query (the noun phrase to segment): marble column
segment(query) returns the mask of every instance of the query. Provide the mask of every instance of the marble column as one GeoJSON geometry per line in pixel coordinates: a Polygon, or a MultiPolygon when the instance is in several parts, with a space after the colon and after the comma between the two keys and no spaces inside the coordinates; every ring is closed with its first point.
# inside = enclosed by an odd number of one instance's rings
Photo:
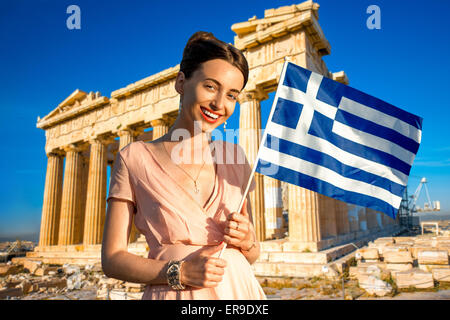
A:
{"type": "Polygon", "coordinates": [[[388,228],[388,226],[392,223],[389,221],[393,219],[391,218],[387,215],[383,213],[382,213],[381,217],[382,219],[383,229],[388,228]]]}
{"type": "Polygon", "coordinates": [[[103,232],[106,210],[106,195],[107,163],[107,148],[104,141],[100,139],[95,139],[89,142],[91,143],[90,151],[89,172],[87,188],[86,214],[85,218],[83,244],[90,245],[100,244],[102,241],[103,232]]]}
{"type": "MultiPolygon", "coordinates": [[[[261,125],[260,102],[268,97],[264,92],[257,90],[259,91],[250,91],[242,92],[239,97],[240,110],[239,133],[239,143],[245,152],[246,156],[251,167],[253,167],[258,151],[261,138],[261,125]]],[[[254,225],[257,238],[260,241],[264,241],[266,234],[265,230],[264,205],[264,177],[259,173],[255,172],[254,177],[256,186],[253,192],[249,192],[249,196],[251,205],[254,225]]]]}
{"type": "Polygon", "coordinates": [[[321,230],[323,238],[329,238],[338,236],[337,235],[336,218],[335,204],[333,199],[329,197],[319,194],[319,212],[321,223],[321,230]]]}
{"type": "Polygon", "coordinates": [[[374,210],[370,208],[366,208],[366,213],[367,227],[369,230],[378,228],[377,216],[377,212],[374,210]]]}
{"type": "Polygon", "coordinates": [[[50,153],[46,156],[48,157],[44,196],[41,221],[39,243],[40,247],[55,245],[58,243],[58,238],[59,222],[61,206],[62,188],[63,166],[63,158],[60,154],[54,153],[50,153]]]}
{"type": "Polygon", "coordinates": [[[152,127],[153,127],[153,140],[155,140],[166,134],[168,132],[169,126],[167,121],[162,119],[155,119],[157,120],[153,120],[150,122],[152,127]]]}
{"type": "MultiPolygon", "coordinates": [[[[129,128],[125,128],[125,129],[118,131],[118,136],[120,137],[119,144],[119,150],[120,150],[135,140],[135,131],[129,128]]],[[[134,224],[134,217],[133,215],[133,220],[129,238],[129,243],[135,242],[138,236],[138,232],[134,224]]]]}
{"type": "Polygon", "coordinates": [[[84,230],[84,226],[86,210],[86,204],[88,191],[86,187],[88,185],[89,167],[89,155],[81,153],[80,156],[80,177],[81,181],[78,185],[77,195],[78,194],[77,198],[79,203],[77,217],[75,225],[75,229],[77,230],[75,243],[83,243],[84,230]]]}
{"type": "Polygon", "coordinates": [[[311,251],[316,252],[320,250],[320,243],[322,240],[321,224],[319,212],[319,195],[315,192],[290,184],[289,187],[289,232],[289,242],[298,242],[301,244],[297,247],[308,249],[311,251]]]}
{"type": "Polygon", "coordinates": [[[366,209],[366,208],[358,206],[358,215],[359,229],[363,231],[365,231],[368,229],[367,226],[366,209]]]}
{"type": "Polygon", "coordinates": [[[337,232],[339,235],[348,234],[350,231],[350,225],[348,213],[348,208],[347,203],[343,202],[344,201],[335,200],[336,222],[337,228],[337,232]]]}
{"type": "Polygon", "coordinates": [[[129,129],[124,129],[117,132],[117,133],[120,138],[119,143],[119,151],[129,144],[134,141],[133,130],[129,129]]]}
{"type": "Polygon", "coordinates": [[[282,197],[281,182],[268,176],[264,176],[264,189],[265,211],[266,239],[281,238],[284,234],[283,227],[282,204],[282,197]]]}
{"type": "Polygon", "coordinates": [[[350,231],[351,232],[356,232],[360,230],[359,223],[358,211],[358,207],[356,205],[352,204],[347,204],[348,210],[347,212],[348,216],[350,231]]]}
{"type": "Polygon", "coordinates": [[[66,152],[66,158],[64,174],[61,211],[58,240],[58,245],[63,245],[61,246],[76,244],[77,237],[76,222],[77,216],[79,213],[79,199],[77,199],[79,195],[79,185],[81,181],[80,158],[80,150],[73,145],[64,148],[66,152]]]}

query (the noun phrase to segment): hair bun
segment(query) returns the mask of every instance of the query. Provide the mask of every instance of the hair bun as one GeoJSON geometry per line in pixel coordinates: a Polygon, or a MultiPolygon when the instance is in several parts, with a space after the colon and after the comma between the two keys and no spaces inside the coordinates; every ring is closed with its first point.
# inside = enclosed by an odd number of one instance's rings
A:
{"type": "Polygon", "coordinates": [[[197,31],[190,37],[187,43],[187,46],[197,41],[213,40],[217,40],[213,33],[209,32],[201,31],[197,31]]]}

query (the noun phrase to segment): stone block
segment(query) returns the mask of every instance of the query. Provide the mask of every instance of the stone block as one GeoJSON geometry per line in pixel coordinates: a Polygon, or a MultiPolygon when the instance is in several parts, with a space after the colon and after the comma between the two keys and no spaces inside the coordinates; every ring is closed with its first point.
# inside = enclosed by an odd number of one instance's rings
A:
{"type": "Polygon", "coordinates": [[[331,259],[327,254],[323,253],[314,253],[292,252],[269,252],[268,259],[269,262],[299,263],[320,264],[327,264],[331,259]]]}
{"type": "Polygon", "coordinates": [[[439,282],[450,282],[450,267],[446,267],[448,268],[436,268],[432,270],[433,279],[439,282]]]}
{"type": "Polygon", "coordinates": [[[384,296],[392,292],[392,288],[391,285],[375,276],[371,275],[362,275],[358,278],[358,282],[359,286],[369,293],[369,294],[379,296],[384,296]]]}
{"type": "Polygon", "coordinates": [[[376,244],[393,244],[395,242],[393,237],[383,237],[381,238],[375,239],[374,242],[376,244]]]}
{"type": "Polygon", "coordinates": [[[41,261],[25,260],[23,265],[24,269],[26,269],[29,273],[34,274],[34,273],[42,264],[42,262],[41,261]]]}
{"type": "Polygon", "coordinates": [[[39,289],[44,288],[48,288],[53,287],[61,289],[66,287],[67,285],[67,280],[65,279],[49,279],[51,280],[46,280],[37,282],[36,285],[37,285],[39,289]]]}
{"type": "Polygon", "coordinates": [[[413,260],[410,252],[408,251],[389,251],[383,253],[384,262],[391,264],[396,263],[404,264],[409,263],[413,263],[413,260]]]}
{"type": "Polygon", "coordinates": [[[419,246],[430,247],[436,247],[438,243],[438,241],[434,239],[423,239],[419,238],[415,240],[415,245],[419,246]]]}
{"type": "Polygon", "coordinates": [[[16,274],[22,271],[22,269],[23,269],[21,265],[9,264],[11,265],[5,264],[0,264],[0,277],[4,277],[8,275],[11,275],[16,274]]]}
{"type": "Polygon", "coordinates": [[[388,270],[393,271],[407,271],[413,269],[413,267],[412,263],[387,263],[386,266],[388,270]]]}
{"type": "Polygon", "coordinates": [[[349,276],[352,278],[357,278],[361,275],[372,275],[376,277],[381,279],[386,278],[390,276],[390,271],[386,269],[381,268],[376,265],[370,265],[372,266],[362,267],[350,267],[349,270],[349,276]]]}
{"type": "Polygon", "coordinates": [[[279,241],[275,240],[273,241],[264,241],[260,242],[261,251],[270,252],[279,251],[283,251],[283,241],[279,241]]]}
{"type": "Polygon", "coordinates": [[[262,262],[264,261],[268,261],[269,257],[269,252],[261,252],[259,258],[258,256],[258,261],[262,262]]]}
{"type": "Polygon", "coordinates": [[[387,263],[378,261],[376,262],[358,262],[358,267],[365,267],[376,266],[382,270],[387,270],[386,264],[387,263]]]}
{"type": "Polygon", "coordinates": [[[427,272],[431,272],[435,269],[444,269],[449,268],[449,265],[441,265],[423,264],[419,264],[418,267],[419,269],[427,272]]]}
{"type": "Polygon", "coordinates": [[[396,272],[396,284],[398,288],[407,288],[411,287],[420,288],[434,288],[434,282],[432,273],[416,269],[411,270],[403,272],[396,272]]]}
{"type": "Polygon", "coordinates": [[[0,290],[0,299],[5,299],[9,297],[14,297],[23,296],[23,293],[22,288],[18,287],[16,288],[8,288],[0,290]]]}
{"type": "Polygon", "coordinates": [[[355,254],[355,258],[358,260],[378,260],[379,258],[379,253],[377,248],[361,248],[360,250],[359,248],[355,254]]]}
{"type": "Polygon", "coordinates": [[[447,265],[449,264],[448,253],[447,251],[439,250],[429,250],[425,251],[426,250],[418,252],[418,263],[421,264],[430,264],[443,265],[447,265]]]}
{"type": "Polygon", "coordinates": [[[443,251],[447,251],[448,255],[450,255],[450,246],[448,245],[440,245],[435,248],[438,250],[443,251]]]}
{"type": "Polygon", "coordinates": [[[418,259],[418,254],[421,250],[422,251],[432,250],[432,247],[418,246],[416,245],[411,247],[410,246],[409,250],[413,259],[418,259]]]}
{"type": "Polygon", "coordinates": [[[19,287],[23,289],[22,290],[23,294],[28,294],[34,291],[36,291],[35,290],[37,286],[33,286],[33,283],[28,280],[24,280],[20,283],[19,287]]]}
{"type": "Polygon", "coordinates": [[[401,237],[394,237],[394,242],[398,244],[399,243],[412,243],[410,242],[414,243],[416,238],[414,237],[406,237],[408,236],[403,237],[399,236],[401,237]]]}

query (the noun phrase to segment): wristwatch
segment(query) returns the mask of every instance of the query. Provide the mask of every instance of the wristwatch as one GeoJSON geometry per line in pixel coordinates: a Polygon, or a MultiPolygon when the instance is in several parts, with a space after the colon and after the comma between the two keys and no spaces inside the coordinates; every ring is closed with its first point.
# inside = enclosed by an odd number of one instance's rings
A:
{"type": "Polygon", "coordinates": [[[180,277],[180,272],[183,261],[172,260],[168,262],[167,274],[167,278],[168,284],[172,289],[176,290],[180,290],[185,289],[185,286],[181,284],[180,277]]]}

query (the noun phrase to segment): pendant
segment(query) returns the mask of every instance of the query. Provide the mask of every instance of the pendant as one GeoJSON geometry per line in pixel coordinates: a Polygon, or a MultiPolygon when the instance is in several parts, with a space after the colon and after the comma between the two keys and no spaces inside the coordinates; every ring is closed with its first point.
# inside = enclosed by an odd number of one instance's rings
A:
{"type": "Polygon", "coordinates": [[[194,191],[195,193],[199,193],[199,189],[198,189],[196,181],[194,181],[195,188],[194,191]]]}

